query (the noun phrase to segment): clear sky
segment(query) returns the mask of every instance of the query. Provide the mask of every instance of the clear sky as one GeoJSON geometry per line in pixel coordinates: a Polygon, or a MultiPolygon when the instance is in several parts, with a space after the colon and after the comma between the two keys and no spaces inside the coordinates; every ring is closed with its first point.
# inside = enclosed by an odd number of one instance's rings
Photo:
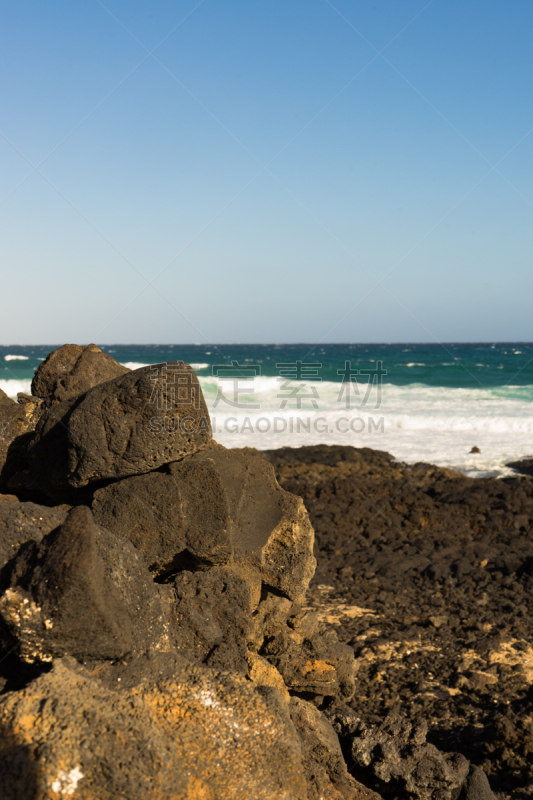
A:
{"type": "Polygon", "coordinates": [[[533,4],[528,0],[179,0],[6,0],[0,3],[0,245],[2,261],[0,343],[301,342],[355,342],[532,340],[533,254],[533,4]]]}

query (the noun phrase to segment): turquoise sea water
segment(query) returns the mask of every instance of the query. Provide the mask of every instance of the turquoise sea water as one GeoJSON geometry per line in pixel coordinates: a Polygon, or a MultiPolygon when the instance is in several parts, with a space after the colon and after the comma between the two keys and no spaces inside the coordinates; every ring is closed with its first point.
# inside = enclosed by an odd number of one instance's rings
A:
{"type": "MultiPolygon", "coordinates": [[[[533,343],[437,344],[243,345],[100,345],[103,350],[131,368],[181,359],[195,366],[213,419],[216,439],[229,446],[277,447],[319,443],[341,443],[387,450],[400,460],[412,463],[422,460],[456,468],[474,476],[509,474],[504,462],[533,453],[533,343]],[[469,454],[474,444],[482,450],[480,455],[469,454]]],[[[54,345],[24,346],[11,345],[0,347],[0,387],[12,397],[19,391],[28,392],[33,373],[54,345]]]]}

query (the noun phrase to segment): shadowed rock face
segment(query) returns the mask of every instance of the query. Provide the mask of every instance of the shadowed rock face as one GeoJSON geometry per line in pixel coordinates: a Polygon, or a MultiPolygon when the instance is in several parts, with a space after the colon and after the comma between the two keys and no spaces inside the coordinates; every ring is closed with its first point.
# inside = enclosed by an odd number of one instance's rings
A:
{"type": "Polygon", "coordinates": [[[173,583],[175,599],[171,615],[173,640],[179,652],[183,651],[215,668],[247,673],[246,645],[252,624],[253,598],[247,579],[230,567],[216,567],[208,571],[193,573],[186,571],[179,572],[173,583]]]}
{"type": "Polygon", "coordinates": [[[37,544],[23,549],[12,562],[10,585],[0,599],[0,614],[5,625],[18,642],[20,659],[29,663],[44,662],[68,654],[80,659],[117,659],[128,653],[141,652],[150,648],[168,648],[168,636],[157,586],[153,582],[141,556],[129,542],[118,539],[94,523],[89,508],[79,507],[71,511],[62,525],[37,544]]]}
{"type": "Polygon", "coordinates": [[[40,542],[44,536],[62,524],[66,517],[66,512],[59,509],[49,508],[32,503],[20,503],[16,501],[0,505],[0,570],[11,558],[16,555],[22,545],[27,542],[40,542]]]}
{"type": "Polygon", "coordinates": [[[32,402],[16,402],[11,399],[2,391],[0,395],[0,491],[5,491],[10,476],[25,467],[26,451],[30,436],[35,427],[40,415],[40,401],[32,402]]]}
{"type": "Polygon", "coordinates": [[[290,701],[290,710],[291,718],[300,736],[303,748],[305,773],[308,783],[308,800],[319,800],[326,797],[330,800],[341,800],[348,797],[354,800],[381,800],[379,795],[357,783],[348,773],[337,735],[328,719],[313,705],[297,697],[292,697],[290,701]]]}
{"type": "Polygon", "coordinates": [[[220,476],[211,459],[198,462],[194,458],[176,465],[172,472],[155,472],[122,480],[97,491],[92,505],[96,521],[120,537],[128,539],[142,552],[153,573],[159,575],[183,567],[200,564],[211,565],[228,563],[231,558],[231,543],[230,538],[231,522],[228,503],[220,476]]]}
{"type": "Polygon", "coordinates": [[[378,726],[369,726],[353,715],[340,713],[332,716],[335,728],[339,733],[344,751],[353,767],[352,772],[358,776],[365,776],[365,782],[369,782],[388,800],[395,800],[399,797],[409,800],[432,800],[437,797],[441,800],[457,800],[458,796],[474,798],[479,789],[478,800],[494,800],[487,781],[483,781],[479,774],[471,775],[469,763],[465,757],[456,753],[442,753],[433,745],[426,742],[427,724],[422,720],[416,725],[392,713],[378,726]]]}
{"type": "Polygon", "coordinates": [[[211,439],[210,418],[194,370],[182,361],[138,369],[94,387],[81,396],[54,404],[43,412],[28,454],[31,471],[34,476],[42,477],[52,489],[77,488],[102,480],[117,479],[154,470],[164,464],[193,453],[208,444],[211,439]]]}
{"type": "Polygon", "coordinates": [[[102,383],[124,375],[131,370],[120,364],[109,355],[104,353],[95,344],[90,344],[85,347],[73,344],[66,344],[50,353],[38,368],[32,381],[31,390],[33,395],[50,401],[60,401],[75,397],[102,383]]]}
{"type": "Polygon", "coordinates": [[[186,554],[197,564],[246,563],[259,574],[262,582],[292,599],[303,597],[314,571],[313,531],[301,500],[280,488],[270,465],[261,459],[231,451],[214,444],[185,460],[168,465],[167,471],[135,477],[112,484],[95,492],[93,507],[96,520],[116,534],[130,539],[142,551],[154,574],[161,574],[181,564],[187,566],[186,554]]]}

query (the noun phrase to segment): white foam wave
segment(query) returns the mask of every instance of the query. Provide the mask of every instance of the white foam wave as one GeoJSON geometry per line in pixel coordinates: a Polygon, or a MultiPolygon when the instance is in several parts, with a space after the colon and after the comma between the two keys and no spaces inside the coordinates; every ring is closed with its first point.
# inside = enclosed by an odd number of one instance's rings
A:
{"type": "MultiPolygon", "coordinates": [[[[352,408],[347,408],[340,384],[325,382],[315,384],[319,396],[314,407],[312,398],[302,399],[298,409],[296,397],[289,398],[284,408],[279,378],[256,378],[258,391],[232,396],[232,385],[220,389],[234,404],[224,402],[218,395],[217,378],[201,379],[207,403],[216,426],[215,438],[228,447],[254,446],[261,449],[312,444],[348,444],[386,450],[405,463],[422,461],[461,470],[471,476],[502,475],[512,474],[504,464],[533,450],[533,387],[501,387],[497,389],[452,389],[413,384],[406,386],[383,385],[380,398],[375,386],[366,399],[366,386],[359,385],[360,394],[352,397],[352,408]],[[469,454],[473,446],[480,447],[482,454],[469,454]]],[[[239,388],[246,388],[240,381],[239,388]]]]}
{"type": "Polygon", "coordinates": [[[207,363],[191,363],[190,365],[193,369],[198,370],[204,369],[209,367],[210,365],[207,363]]]}
{"type": "Polygon", "coordinates": [[[8,354],[4,356],[4,360],[7,361],[15,361],[19,360],[22,361],[29,360],[29,356],[10,354],[8,354]]]}
{"type": "Polygon", "coordinates": [[[10,398],[16,399],[17,393],[21,392],[27,394],[31,394],[31,380],[20,380],[12,379],[10,380],[0,380],[0,387],[10,398]]]}

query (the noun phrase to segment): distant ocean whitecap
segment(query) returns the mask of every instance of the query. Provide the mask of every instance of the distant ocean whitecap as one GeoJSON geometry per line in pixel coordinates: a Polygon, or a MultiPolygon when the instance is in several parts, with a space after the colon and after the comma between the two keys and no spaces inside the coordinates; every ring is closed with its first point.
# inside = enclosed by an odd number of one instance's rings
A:
{"type": "Polygon", "coordinates": [[[4,356],[4,360],[7,361],[22,361],[29,360],[29,356],[20,355],[8,354],[4,356]]]}
{"type": "MultiPolygon", "coordinates": [[[[136,362],[123,362],[122,365],[132,370],[134,370],[148,366],[151,366],[151,364],[136,362]]],[[[196,370],[204,369],[209,367],[209,363],[191,363],[191,367],[196,370]]]]}

